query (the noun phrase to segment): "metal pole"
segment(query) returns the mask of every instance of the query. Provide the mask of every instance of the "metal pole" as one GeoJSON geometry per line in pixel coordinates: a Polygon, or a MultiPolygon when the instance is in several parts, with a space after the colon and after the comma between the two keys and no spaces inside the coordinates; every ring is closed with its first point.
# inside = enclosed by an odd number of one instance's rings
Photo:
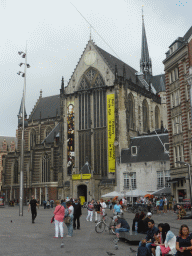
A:
{"type": "Polygon", "coordinates": [[[21,149],[21,162],[20,179],[20,189],[19,206],[19,216],[23,216],[23,187],[24,165],[24,130],[25,112],[25,102],[26,84],[26,75],[27,57],[27,48],[26,46],[25,59],[24,78],[24,82],[23,99],[23,104],[22,109],[23,107],[22,126],[22,132],[21,149]]]}

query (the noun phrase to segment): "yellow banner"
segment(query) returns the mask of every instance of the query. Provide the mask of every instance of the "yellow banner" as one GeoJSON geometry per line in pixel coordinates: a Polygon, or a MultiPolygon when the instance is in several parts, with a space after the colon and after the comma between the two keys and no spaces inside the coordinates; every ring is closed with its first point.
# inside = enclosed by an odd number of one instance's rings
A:
{"type": "Polygon", "coordinates": [[[90,179],[91,178],[91,174],[73,174],[72,176],[72,180],[76,180],[85,179],[90,179]]]}
{"type": "Polygon", "coordinates": [[[115,137],[115,98],[114,94],[111,94],[107,95],[107,112],[108,130],[108,162],[109,172],[115,172],[115,149],[114,145],[115,137]]]}

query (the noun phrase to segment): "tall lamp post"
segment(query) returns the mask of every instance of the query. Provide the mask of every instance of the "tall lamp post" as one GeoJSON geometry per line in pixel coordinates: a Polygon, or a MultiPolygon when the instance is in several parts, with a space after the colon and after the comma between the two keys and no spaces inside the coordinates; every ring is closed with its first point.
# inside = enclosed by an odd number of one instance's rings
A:
{"type": "Polygon", "coordinates": [[[190,164],[183,161],[177,161],[176,163],[183,165],[188,167],[188,171],[189,181],[189,188],[190,196],[191,210],[191,218],[192,216],[192,193],[191,189],[192,183],[191,175],[190,164]]]}
{"type": "Polygon", "coordinates": [[[21,52],[23,51],[18,52],[19,56],[20,54],[22,58],[25,58],[25,63],[21,63],[19,64],[20,68],[23,64],[24,66],[24,72],[20,71],[16,74],[20,75],[21,73],[23,78],[24,76],[24,85],[22,103],[22,132],[21,149],[21,161],[20,178],[20,188],[19,205],[19,216],[23,216],[23,186],[24,168],[24,138],[25,114],[25,103],[26,85],[26,69],[31,67],[29,66],[31,65],[27,64],[27,50],[26,48],[26,52],[21,52]]]}

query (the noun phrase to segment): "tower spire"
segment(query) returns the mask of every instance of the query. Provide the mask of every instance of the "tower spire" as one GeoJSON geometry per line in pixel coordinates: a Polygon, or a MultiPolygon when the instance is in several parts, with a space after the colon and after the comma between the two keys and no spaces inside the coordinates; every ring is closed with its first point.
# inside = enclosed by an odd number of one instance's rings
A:
{"type": "Polygon", "coordinates": [[[140,70],[144,75],[145,80],[148,82],[150,81],[150,77],[152,76],[152,68],[151,57],[150,59],[149,54],[147,40],[145,28],[144,22],[143,5],[142,8],[142,39],[141,52],[140,69],[140,70]]]}
{"type": "MultiPolygon", "coordinates": [[[[23,111],[23,95],[22,97],[20,107],[18,115],[18,126],[21,126],[22,125],[23,111]]],[[[24,117],[26,120],[27,116],[26,109],[24,107],[24,117]]]]}

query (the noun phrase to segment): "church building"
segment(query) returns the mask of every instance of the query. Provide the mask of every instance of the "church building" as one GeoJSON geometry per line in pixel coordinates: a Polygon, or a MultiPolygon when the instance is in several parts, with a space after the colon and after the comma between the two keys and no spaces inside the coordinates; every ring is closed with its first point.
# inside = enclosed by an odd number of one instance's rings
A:
{"type": "MultiPolygon", "coordinates": [[[[73,198],[80,197],[84,201],[88,201],[92,198],[97,199],[103,194],[115,190],[117,183],[117,165],[120,158],[121,149],[129,147],[130,138],[146,134],[163,126],[167,129],[167,120],[164,75],[152,76],[152,62],[149,55],[146,33],[143,19],[142,30],[142,42],[140,66],[140,73],[130,66],[99,47],[90,38],[66,87],[62,77],[60,94],[48,97],[42,97],[42,91],[30,115],[25,121],[29,124],[25,129],[24,185],[24,195],[27,200],[32,194],[41,201],[68,197],[73,198]]],[[[11,155],[7,155],[4,159],[3,191],[6,195],[6,200],[13,198],[19,199],[19,174],[21,159],[20,155],[21,143],[21,129],[18,127],[18,150],[11,155]]],[[[22,114],[22,107],[17,120],[21,120],[22,114]]]]}

